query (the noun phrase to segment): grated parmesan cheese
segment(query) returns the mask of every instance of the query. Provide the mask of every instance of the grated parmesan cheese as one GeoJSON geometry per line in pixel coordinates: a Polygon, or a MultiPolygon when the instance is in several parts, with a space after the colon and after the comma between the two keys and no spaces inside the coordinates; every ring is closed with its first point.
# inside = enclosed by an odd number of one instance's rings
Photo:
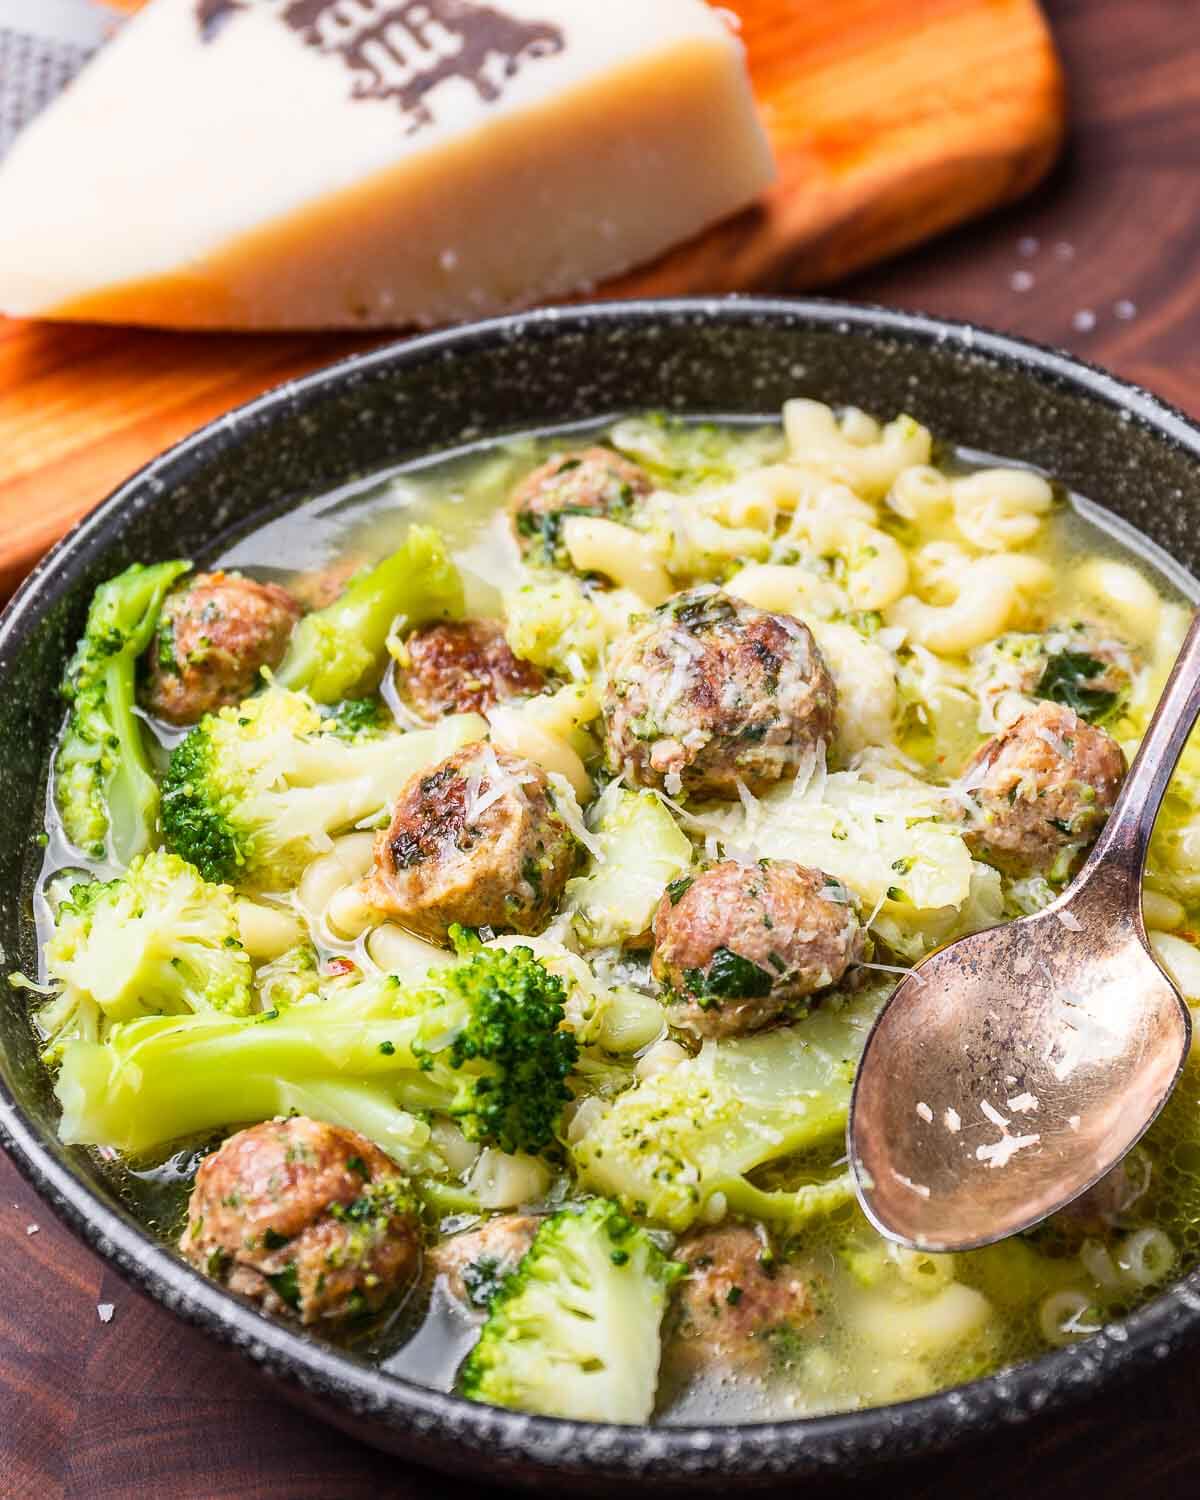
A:
{"type": "Polygon", "coordinates": [[[987,1162],[989,1168],[993,1169],[1005,1167],[1018,1152],[1040,1142],[1040,1134],[1014,1137],[1005,1132],[997,1142],[977,1146],[975,1154],[977,1160],[987,1162]]]}
{"type": "Polygon", "coordinates": [[[946,1109],[943,1116],[943,1122],[947,1130],[951,1133],[958,1133],[961,1127],[961,1118],[956,1110],[951,1107],[946,1109]]]}
{"type": "Polygon", "coordinates": [[[1030,1092],[1026,1092],[1006,1101],[1007,1107],[1017,1113],[1025,1113],[1038,1110],[1039,1104],[1038,1098],[1030,1092]]]}
{"type": "Polygon", "coordinates": [[[1068,910],[1065,910],[1055,913],[1056,918],[1063,927],[1069,931],[1074,932],[1080,932],[1082,929],[1082,923],[1073,913],[1068,910]]]}
{"type": "Polygon", "coordinates": [[[916,1108],[917,1115],[926,1123],[932,1123],[933,1117],[933,1113],[929,1105],[923,1101],[917,1103],[916,1108]]]}
{"type": "Polygon", "coordinates": [[[926,1185],[915,1182],[906,1176],[893,1170],[891,1175],[900,1183],[919,1196],[927,1200],[931,1197],[931,1189],[926,1185]]]}

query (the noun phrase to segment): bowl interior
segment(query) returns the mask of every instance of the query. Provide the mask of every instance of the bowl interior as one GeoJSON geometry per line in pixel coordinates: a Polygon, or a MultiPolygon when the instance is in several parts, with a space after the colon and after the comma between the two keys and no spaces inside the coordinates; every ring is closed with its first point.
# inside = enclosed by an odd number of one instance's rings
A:
{"type": "MultiPolygon", "coordinates": [[[[952,443],[1035,463],[1139,529],[1181,567],[1200,571],[1200,435],[1183,419],[1109,377],[1013,341],[915,318],[819,303],[729,301],[718,304],[631,304],[530,315],[395,346],[281,390],[206,430],[145,470],[82,524],[29,581],[0,624],[0,792],[7,814],[0,832],[0,938],[8,969],[35,966],[29,905],[49,743],[63,712],[56,687],[96,583],[132,561],[213,554],[215,538],[350,479],[483,436],[648,408],[695,413],[776,414],[784,399],[801,394],[885,416],[905,410],[952,443]]],[[[887,1422],[890,1452],[930,1445],[1014,1405],[1015,1374],[978,1383],[969,1419],[943,1395],[892,1412],[705,1434],[581,1428],[482,1411],[380,1376],[358,1362],[266,1322],[155,1249],[115,1200],[111,1184],[84,1154],[57,1146],[53,1103],[18,993],[6,990],[0,1008],[0,1135],[53,1203],[112,1260],[158,1295],[335,1405],[344,1416],[440,1462],[450,1441],[527,1475],[530,1461],[588,1474],[650,1473],[663,1462],[693,1483],[735,1470],[747,1478],[871,1461],[887,1422]]],[[[1152,1342],[1160,1355],[1197,1316],[1165,1297],[1141,1314],[1144,1337],[1103,1341],[1085,1369],[1076,1350],[1039,1362],[1034,1379],[1051,1397],[1095,1380],[1152,1342]]]]}

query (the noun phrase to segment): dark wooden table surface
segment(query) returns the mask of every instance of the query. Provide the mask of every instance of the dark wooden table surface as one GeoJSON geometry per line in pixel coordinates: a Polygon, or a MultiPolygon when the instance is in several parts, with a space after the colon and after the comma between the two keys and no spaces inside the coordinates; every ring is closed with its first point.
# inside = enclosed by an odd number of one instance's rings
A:
{"type": "MultiPolygon", "coordinates": [[[[847,286],[851,297],[972,319],[1077,351],[1200,415],[1200,5],[1194,0],[1051,0],[1048,7],[1072,79],[1074,140],[1063,166],[1034,200],[847,286]]],[[[0,1500],[236,1500],[350,1500],[391,1496],[414,1500],[487,1494],[486,1486],[445,1481],[364,1449],[298,1414],[236,1361],[129,1289],[52,1219],[7,1162],[0,1159],[0,1500]],[[96,1306],[109,1303],[114,1316],[103,1324],[96,1306]]],[[[1122,1390],[1048,1426],[1014,1431],[972,1452],[928,1462],[875,1484],[854,1486],[855,1499],[956,1496],[978,1500],[1200,1495],[1200,1350],[1138,1388],[1122,1390]]]]}

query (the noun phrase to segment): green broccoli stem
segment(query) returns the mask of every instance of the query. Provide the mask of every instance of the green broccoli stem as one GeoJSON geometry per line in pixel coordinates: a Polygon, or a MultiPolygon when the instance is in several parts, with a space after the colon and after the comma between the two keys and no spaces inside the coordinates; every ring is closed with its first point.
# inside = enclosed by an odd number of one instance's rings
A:
{"type": "Polygon", "coordinates": [[[375,689],[386,661],[386,641],[398,618],[410,629],[441,619],[462,617],[465,606],[462,581],[437,532],[429,527],[412,526],[401,548],[368,572],[352,580],[341,596],[326,608],[308,615],[296,628],[287,654],[276,675],[276,680],[289,689],[306,691],[319,703],[327,704],[375,689]]]}
{"type": "Polygon", "coordinates": [[[718,1184],[713,1191],[723,1193],[730,1213],[746,1218],[770,1222],[793,1233],[814,1220],[833,1213],[853,1201],[855,1194],[854,1180],[850,1173],[846,1172],[828,1181],[804,1185],[792,1190],[766,1190],[758,1188],[742,1177],[718,1184]]]}
{"type": "Polygon", "coordinates": [[[95,857],[104,853],[104,839],[114,860],[124,865],[151,846],[160,798],[150,766],[141,726],[135,713],[137,660],[153,637],[164,595],[178,577],[189,570],[191,563],[178,560],[147,567],[136,563],[95,590],[83,635],[66,673],[62,691],[73,707],[56,758],[56,800],[68,839],[95,857]]]}
{"type": "Polygon", "coordinates": [[[235,1121],[270,1118],[290,1092],[338,1082],[386,1084],[393,1102],[423,1110],[451,1102],[447,1090],[433,1087],[410,1049],[420,1026],[419,1020],[330,1020],[325,1017],[235,1020],[200,1014],[188,1017],[152,1017],[115,1027],[108,1044],[72,1043],[65,1048],[57,1088],[63,1108],[62,1136],[71,1143],[109,1146],[134,1154],[235,1121]]]}
{"type": "MultiPolygon", "coordinates": [[[[395,1024],[347,1022],[319,1028],[300,1022],[244,1021],[198,1016],[180,1019],[161,1016],[116,1027],[109,1043],[71,1042],[65,1048],[55,1091],[63,1108],[60,1135],[66,1143],[111,1147],[133,1156],[147,1155],[179,1139],[295,1111],[361,1131],[395,1158],[427,1171],[439,1160],[428,1145],[430,1129],[396,1101],[404,1091],[406,1064],[402,1049],[385,1056],[379,1044],[399,1035],[395,1024]]],[[[424,1080],[409,1056],[410,1095],[426,1108],[424,1080]]]]}

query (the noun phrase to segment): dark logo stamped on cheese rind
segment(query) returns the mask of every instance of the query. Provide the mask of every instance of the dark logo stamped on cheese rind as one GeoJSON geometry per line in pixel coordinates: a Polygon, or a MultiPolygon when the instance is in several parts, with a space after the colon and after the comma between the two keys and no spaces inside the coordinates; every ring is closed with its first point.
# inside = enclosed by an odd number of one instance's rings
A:
{"type": "Polygon", "coordinates": [[[567,44],[563,29],[548,22],[526,21],[494,7],[469,0],[264,0],[197,0],[197,18],[203,40],[212,41],[231,17],[255,4],[269,5],[281,21],[308,46],[324,54],[338,57],[353,75],[353,98],[394,101],[406,118],[409,134],[435,123],[433,94],[454,78],[467,82],[486,103],[501,99],[505,86],[527,62],[561,53],[567,44]]]}

